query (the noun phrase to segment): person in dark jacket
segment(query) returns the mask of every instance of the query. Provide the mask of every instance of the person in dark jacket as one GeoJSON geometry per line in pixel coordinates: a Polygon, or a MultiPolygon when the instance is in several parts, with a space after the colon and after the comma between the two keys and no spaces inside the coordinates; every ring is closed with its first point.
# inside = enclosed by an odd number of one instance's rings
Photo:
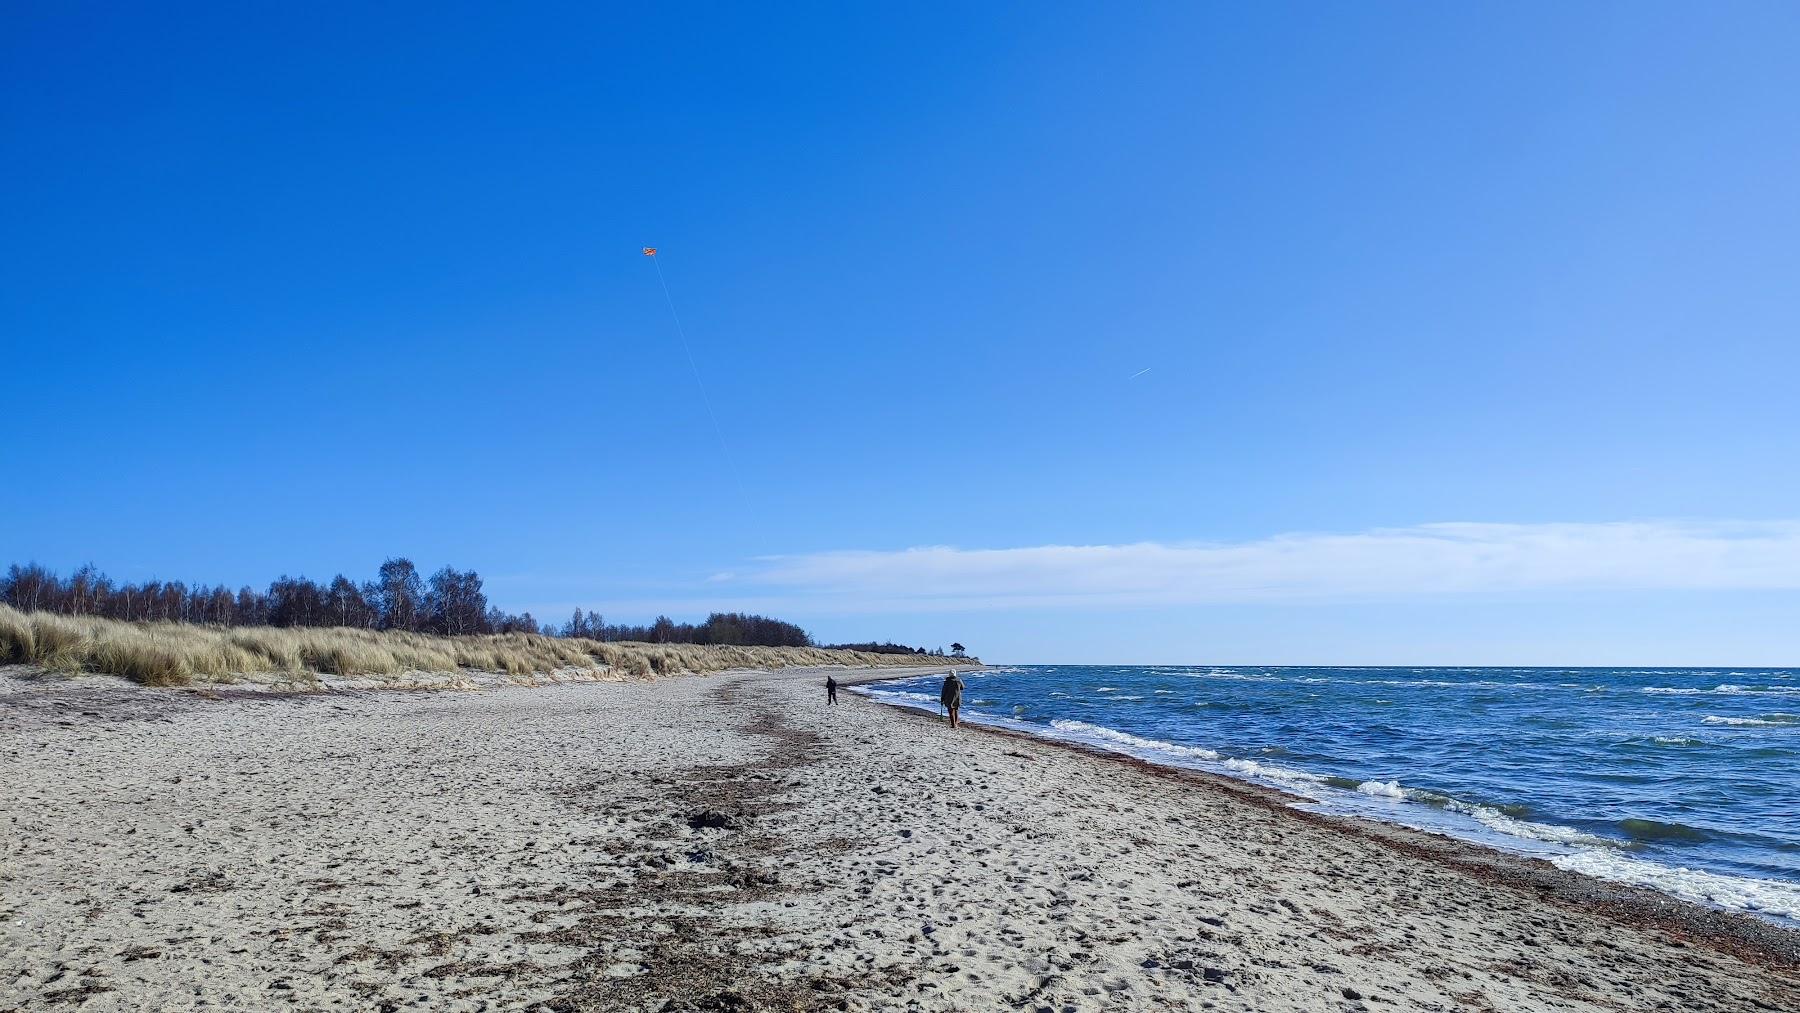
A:
{"type": "Polygon", "coordinates": [[[835,704],[838,702],[837,697],[837,691],[838,685],[833,675],[828,674],[825,685],[827,690],[828,704],[835,704]]]}
{"type": "Polygon", "coordinates": [[[945,679],[940,694],[940,702],[947,709],[950,728],[959,728],[959,714],[963,692],[965,687],[964,680],[952,669],[945,679]]]}

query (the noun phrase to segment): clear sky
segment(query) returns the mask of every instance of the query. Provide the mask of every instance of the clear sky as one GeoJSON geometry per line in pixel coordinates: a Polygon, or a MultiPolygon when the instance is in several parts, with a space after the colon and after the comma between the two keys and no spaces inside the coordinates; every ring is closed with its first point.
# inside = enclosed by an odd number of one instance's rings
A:
{"type": "Polygon", "coordinates": [[[965,643],[991,661],[1800,664],[1800,6],[1777,3],[1466,4],[342,5],[90,5],[10,3],[0,19],[0,367],[9,395],[0,452],[0,556],[68,569],[90,560],[113,575],[263,584],[279,573],[368,576],[387,554],[479,569],[495,602],[557,620],[578,604],[623,621],[747,606],[801,622],[821,637],[965,643]],[[715,416],[715,431],[642,245],[655,245],[715,416]]]}

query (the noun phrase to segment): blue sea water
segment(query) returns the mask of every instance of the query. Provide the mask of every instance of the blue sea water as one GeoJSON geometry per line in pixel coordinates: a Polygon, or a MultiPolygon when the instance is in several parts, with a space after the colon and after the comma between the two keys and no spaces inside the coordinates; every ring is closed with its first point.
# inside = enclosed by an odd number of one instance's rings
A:
{"type": "MultiPolygon", "coordinates": [[[[1304,797],[1312,808],[1391,821],[1547,859],[1562,867],[1800,925],[1800,670],[1125,666],[1018,666],[969,674],[964,716],[973,721],[1263,783],[1304,797]]],[[[859,691],[882,702],[936,711],[940,677],[865,685],[859,691]]]]}

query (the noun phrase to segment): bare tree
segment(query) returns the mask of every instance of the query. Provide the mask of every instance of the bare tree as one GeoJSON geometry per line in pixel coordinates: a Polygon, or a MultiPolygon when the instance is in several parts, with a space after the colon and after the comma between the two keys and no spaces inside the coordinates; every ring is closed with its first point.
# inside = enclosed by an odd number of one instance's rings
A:
{"type": "Polygon", "coordinates": [[[374,625],[375,613],[357,585],[341,574],[336,576],[325,593],[325,604],[328,620],[331,624],[345,627],[366,628],[374,625]]]}
{"type": "Polygon", "coordinates": [[[421,622],[423,584],[413,563],[408,558],[394,557],[384,562],[379,569],[376,584],[377,598],[374,603],[380,615],[380,626],[385,629],[419,630],[421,622]]]}
{"type": "Polygon", "coordinates": [[[486,600],[479,575],[473,571],[458,571],[446,565],[432,576],[426,600],[426,610],[431,628],[436,632],[452,635],[463,635],[487,631],[486,600]]]}

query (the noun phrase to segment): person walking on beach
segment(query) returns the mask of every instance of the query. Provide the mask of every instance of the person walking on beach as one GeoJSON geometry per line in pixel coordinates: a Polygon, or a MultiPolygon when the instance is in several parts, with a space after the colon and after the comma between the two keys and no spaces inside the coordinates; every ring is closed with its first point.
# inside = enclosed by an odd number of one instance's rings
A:
{"type": "Polygon", "coordinates": [[[959,727],[959,714],[962,696],[966,684],[953,668],[945,678],[940,694],[940,702],[947,709],[949,725],[953,729],[959,727]]]}
{"type": "Polygon", "coordinates": [[[837,691],[838,685],[833,675],[828,674],[825,685],[827,690],[828,704],[835,704],[838,702],[837,697],[837,691]]]}

